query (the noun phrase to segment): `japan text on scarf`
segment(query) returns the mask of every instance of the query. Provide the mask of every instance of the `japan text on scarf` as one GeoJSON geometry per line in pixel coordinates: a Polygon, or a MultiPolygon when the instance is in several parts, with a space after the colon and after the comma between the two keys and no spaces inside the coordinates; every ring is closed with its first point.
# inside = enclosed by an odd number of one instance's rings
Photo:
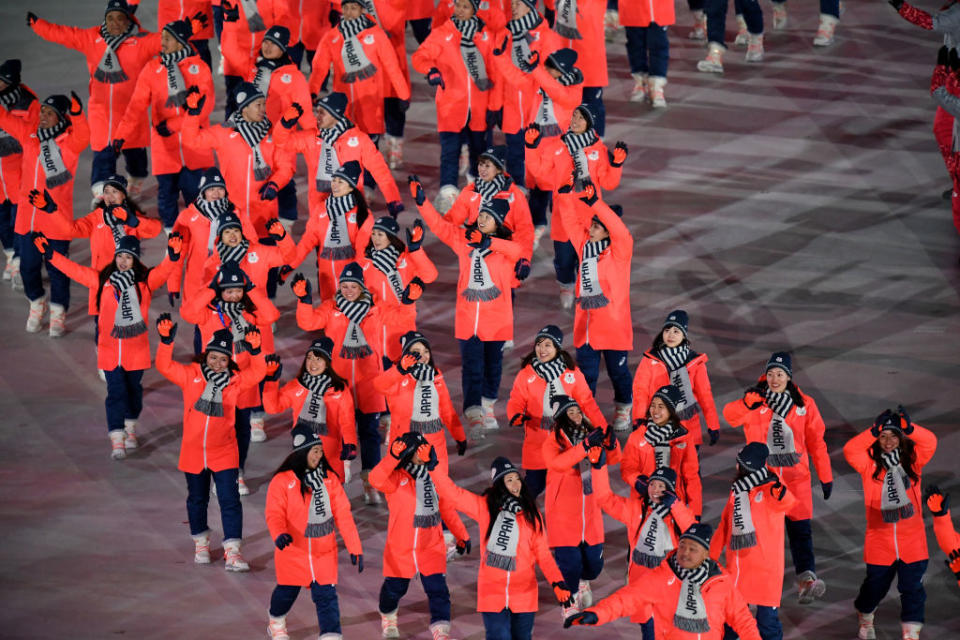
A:
{"type": "Polygon", "coordinates": [[[460,20],[456,18],[451,18],[452,23],[460,34],[460,52],[465,67],[474,83],[480,91],[487,91],[493,87],[493,82],[488,76],[484,60],[474,41],[474,36],[484,28],[484,22],[474,15],[469,20],[460,20]]]}
{"type": "Polygon", "coordinates": [[[127,81],[129,78],[122,68],[117,53],[119,46],[128,38],[136,34],[138,30],[138,24],[133,20],[129,21],[127,29],[119,35],[110,35],[106,27],[106,20],[100,25],[100,34],[106,45],[104,52],[94,72],[94,79],[100,82],[114,84],[127,81]]]}

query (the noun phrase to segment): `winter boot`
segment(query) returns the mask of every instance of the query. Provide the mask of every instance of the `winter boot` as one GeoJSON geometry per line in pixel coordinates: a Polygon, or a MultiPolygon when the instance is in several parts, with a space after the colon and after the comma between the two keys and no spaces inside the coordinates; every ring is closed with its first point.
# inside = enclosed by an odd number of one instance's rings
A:
{"type": "Polygon", "coordinates": [[[402,163],[403,149],[403,139],[386,134],[385,139],[387,150],[387,162],[390,169],[398,169],[402,163]]]}
{"type": "Polygon", "coordinates": [[[26,325],[26,331],[32,333],[40,332],[42,321],[48,310],[47,300],[44,296],[35,300],[30,301],[30,307],[28,319],[26,325]]]}
{"type": "Polygon", "coordinates": [[[23,280],[20,271],[20,257],[16,257],[12,259],[11,274],[11,286],[14,291],[23,291],[24,289],[23,280]]]}
{"type": "Polygon", "coordinates": [[[705,41],[707,38],[707,19],[704,11],[700,10],[692,11],[693,15],[693,26],[688,36],[689,39],[699,41],[705,41]]]}
{"type": "Polygon", "coordinates": [[[787,27],[788,19],[787,8],[785,2],[775,2],[773,5],[773,18],[772,22],[774,30],[778,31],[783,30],[787,27]]]}
{"type": "Polygon", "coordinates": [[[382,638],[400,638],[398,627],[398,609],[393,610],[395,611],[385,614],[380,612],[381,625],[382,638]]]}
{"type": "Polygon", "coordinates": [[[277,617],[269,616],[269,621],[267,629],[268,637],[272,640],[289,640],[289,637],[286,626],[286,616],[277,617]]]}
{"type": "Polygon", "coordinates": [[[447,184],[441,187],[435,201],[435,206],[438,212],[445,213],[451,208],[459,193],[459,191],[456,186],[447,184]]]}
{"type": "Polygon", "coordinates": [[[586,580],[580,580],[577,596],[578,602],[583,609],[591,607],[594,601],[590,582],[586,580]]]}
{"type": "Polygon", "coordinates": [[[913,622],[902,622],[902,640],[919,640],[920,636],[920,632],[923,626],[923,623],[913,622]]]}
{"type": "Polygon", "coordinates": [[[242,472],[238,476],[238,494],[241,496],[245,496],[250,495],[250,491],[248,487],[245,482],[242,472]]]}
{"type": "Polygon", "coordinates": [[[874,625],[874,612],[868,613],[862,613],[858,611],[858,622],[859,626],[858,633],[858,640],[876,640],[876,635],[874,625]]]}
{"type": "Polygon", "coordinates": [[[755,35],[750,33],[748,47],[745,57],[745,62],[757,63],[762,62],[764,57],[763,34],[755,35]]]}
{"type": "Polygon", "coordinates": [[[211,564],[210,547],[210,533],[208,529],[206,532],[192,536],[195,544],[195,549],[194,562],[197,564],[211,564]]]}
{"type": "Polygon", "coordinates": [[[138,198],[142,195],[143,189],[144,177],[137,177],[128,175],[128,183],[127,192],[130,197],[134,198],[138,198]]]}
{"type": "Polygon", "coordinates": [[[257,442],[257,443],[266,441],[267,437],[265,432],[264,415],[262,412],[253,412],[250,419],[251,433],[251,442],[257,442]]]}
{"type": "Polygon", "coordinates": [[[66,311],[62,304],[50,303],[50,313],[49,336],[53,338],[62,337],[65,333],[65,319],[66,311]]]}
{"type": "Polygon", "coordinates": [[[364,503],[368,505],[379,505],[383,503],[379,492],[370,483],[368,479],[369,472],[365,470],[361,472],[361,476],[362,480],[364,497],[364,503]]]}
{"type": "Polygon", "coordinates": [[[392,420],[390,412],[382,412],[379,417],[378,424],[381,431],[385,434],[389,434],[390,429],[392,420]]]}
{"type": "Polygon", "coordinates": [[[443,531],[443,535],[446,557],[448,562],[454,561],[457,557],[456,537],[448,530],[443,531]]]}
{"type": "Polygon", "coordinates": [[[666,77],[654,76],[649,77],[649,97],[652,107],[657,108],[666,108],[667,105],[664,94],[664,89],[667,82],[666,77]]]}
{"type": "Polygon", "coordinates": [[[825,582],[817,577],[813,571],[806,570],[797,577],[798,599],[799,604],[810,604],[816,599],[820,598],[825,594],[826,588],[825,582]]]}
{"type": "Polygon", "coordinates": [[[137,419],[124,419],[124,445],[125,449],[136,449],[138,446],[138,440],[135,431],[137,423],[137,419]]]}
{"type": "Polygon", "coordinates": [[[496,399],[481,398],[483,417],[483,426],[485,429],[492,430],[499,429],[499,425],[495,416],[495,407],[496,399]]]}
{"type": "Polygon", "coordinates": [[[468,434],[471,440],[477,441],[485,438],[483,407],[474,405],[465,409],[464,413],[467,423],[468,434]]]}
{"type": "Polygon", "coordinates": [[[632,403],[626,404],[616,403],[614,418],[612,425],[615,431],[625,431],[631,428],[631,419],[632,403]]]}
{"type": "Polygon", "coordinates": [[[476,169],[471,167],[470,166],[469,146],[465,144],[461,145],[458,166],[458,175],[464,176],[469,170],[476,169]]]}
{"type": "Polygon", "coordinates": [[[632,102],[643,102],[647,100],[647,90],[648,74],[644,73],[631,73],[635,83],[631,92],[629,100],[632,102]]]}
{"type": "Polygon", "coordinates": [[[429,625],[429,630],[431,631],[433,640],[450,640],[450,630],[451,626],[449,621],[438,621],[429,625]]]}
{"type": "Polygon", "coordinates": [[[241,539],[228,539],[223,542],[224,549],[225,569],[232,572],[246,572],[250,569],[249,565],[243,558],[241,554],[241,539]]]}
{"type": "Polygon", "coordinates": [[[575,295],[574,288],[574,284],[559,283],[560,289],[560,300],[562,309],[569,310],[573,308],[575,295]]]}
{"type": "Polygon", "coordinates": [[[604,26],[605,40],[608,42],[613,42],[616,35],[616,31],[620,28],[619,21],[619,13],[617,9],[609,9],[605,11],[604,20],[604,26]]]}
{"type": "Polygon", "coordinates": [[[702,72],[722,74],[723,70],[722,60],[725,49],[724,44],[713,42],[708,43],[708,52],[706,58],[697,63],[697,69],[702,72]]]}
{"type": "Polygon", "coordinates": [[[111,443],[111,458],[114,460],[122,460],[126,458],[126,453],[124,445],[124,440],[125,434],[124,430],[109,430],[109,436],[111,443]]]}
{"type": "Polygon", "coordinates": [[[538,249],[541,239],[547,230],[547,225],[539,225],[534,227],[534,234],[533,251],[536,251],[538,249]]]}
{"type": "Polygon", "coordinates": [[[569,606],[561,605],[561,609],[562,619],[564,621],[569,617],[576,614],[581,612],[580,602],[575,593],[574,602],[569,606]]]}
{"type": "Polygon", "coordinates": [[[813,42],[814,46],[826,47],[833,44],[836,25],[839,21],[836,17],[821,13],[819,27],[813,42]]]}
{"type": "Polygon", "coordinates": [[[4,249],[5,260],[5,267],[2,278],[3,281],[8,281],[12,280],[12,276],[14,256],[14,251],[11,249],[4,249]]]}
{"type": "Polygon", "coordinates": [[[319,640],[343,640],[342,634],[338,633],[325,633],[319,636],[319,640]]]}
{"type": "Polygon", "coordinates": [[[736,20],[738,27],[738,31],[733,44],[738,47],[746,46],[748,43],[749,36],[746,22],[743,16],[738,14],[736,16],[736,20]]]}

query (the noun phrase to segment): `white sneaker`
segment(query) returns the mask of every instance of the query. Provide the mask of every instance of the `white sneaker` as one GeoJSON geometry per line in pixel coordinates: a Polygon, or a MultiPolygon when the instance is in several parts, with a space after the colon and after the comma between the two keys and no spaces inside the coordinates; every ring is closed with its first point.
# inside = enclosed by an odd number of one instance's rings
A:
{"type": "Polygon", "coordinates": [[[788,20],[787,8],[785,2],[779,2],[777,3],[773,3],[773,18],[772,22],[774,30],[780,31],[786,28],[788,20]]]}
{"type": "Polygon", "coordinates": [[[261,443],[267,440],[267,436],[265,430],[264,419],[262,415],[252,416],[250,420],[251,432],[251,442],[261,443]]]}
{"type": "Polygon", "coordinates": [[[447,530],[443,532],[443,536],[446,553],[446,557],[448,562],[455,560],[457,556],[456,538],[450,531],[447,530]]]}
{"type": "Polygon", "coordinates": [[[874,613],[865,614],[858,611],[858,640],[876,640],[876,634],[874,626],[874,613]]]}
{"type": "Polygon", "coordinates": [[[923,623],[913,622],[902,622],[902,640],[919,640],[920,636],[920,632],[923,626],[923,623]]]}
{"type": "Polygon", "coordinates": [[[125,449],[136,449],[138,446],[138,440],[135,431],[137,423],[137,420],[133,419],[126,419],[124,422],[124,445],[125,449]]]}
{"type": "Polygon", "coordinates": [[[649,79],[649,97],[652,108],[666,108],[667,104],[665,99],[664,90],[668,80],[664,77],[656,76],[651,76],[649,79]]]}
{"type": "Polygon", "coordinates": [[[448,185],[450,184],[441,186],[434,203],[436,210],[440,213],[446,213],[452,206],[459,194],[459,189],[454,185],[448,185]]]}
{"type": "Polygon", "coordinates": [[[381,634],[383,638],[399,638],[400,636],[398,628],[398,608],[392,612],[385,614],[380,612],[381,624],[381,634]]]}
{"type": "Polygon", "coordinates": [[[65,333],[65,319],[66,311],[62,304],[51,303],[49,306],[50,312],[49,323],[49,337],[56,338],[62,337],[65,333]]]}
{"type": "Polygon", "coordinates": [[[469,146],[465,144],[461,145],[458,163],[458,175],[463,175],[467,173],[467,171],[471,169],[470,165],[469,146]]]}
{"type": "Polygon", "coordinates": [[[631,418],[632,404],[623,404],[617,403],[615,406],[615,412],[612,426],[615,431],[625,431],[631,428],[631,418]]]}
{"type": "Polygon", "coordinates": [[[36,333],[40,331],[43,319],[48,310],[47,300],[44,296],[35,300],[30,301],[30,306],[28,319],[26,325],[26,331],[32,333],[36,333]]]}
{"type": "Polygon", "coordinates": [[[569,310],[573,308],[575,299],[574,286],[572,285],[560,284],[561,291],[560,294],[560,300],[562,309],[569,310]]]}
{"type": "Polygon", "coordinates": [[[114,460],[122,460],[126,458],[126,451],[124,445],[124,437],[125,435],[123,430],[111,430],[109,433],[111,444],[111,458],[114,460]]]}
{"type": "Polygon", "coordinates": [[[363,489],[364,503],[368,505],[378,505],[382,504],[382,499],[379,492],[371,485],[368,479],[368,471],[363,471],[361,474],[363,489]]]}
{"type": "Polygon", "coordinates": [[[547,231],[547,227],[544,225],[539,225],[534,227],[534,234],[533,251],[536,251],[538,249],[541,239],[547,231]]]}
{"type": "Polygon", "coordinates": [[[582,608],[589,608],[593,603],[593,596],[590,582],[586,580],[580,580],[577,597],[579,603],[582,608]]]}
{"type": "Polygon", "coordinates": [[[192,536],[195,543],[195,549],[194,562],[197,564],[210,564],[211,560],[209,542],[210,544],[210,532],[208,531],[204,533],[192,536]]]}
{"type": "Polygon", "coordinates": [[[704,11],[698,10],[693,12],[693,25],[692,29],[688,35],[689,40],[704,41],[707,39],[707,19],[704,11]]]}
{"type": "Polygon", "coordinates": [[[748,33],[746,21],[742,15],[736,15],[736,20],[738,27],[738,31],[733,44],[738,47],[746,46],[748,43],[748,33]]]}
{"type": "Polygon", "coordinates": [[[11,274],[11,286],[14,291],[23,291],[24,287],[22,277],[20,270],[20,257],[13,258],[11,274]]]}
{"type": "Polygon", "coordinates": [[[249,565],[243,558],[240,551],[241,543],[240,539],[232,539],[228,540],[224,540],[224,550],[225,570],[232,572],[246,572],[250,569],[249,565]]]}
{"type": "Polygon", "coordinates": [[[756,35],[750,34],[749,39],[748,48],[745,57],[745,62],[756,63],[762,62],[764,58],[764,49],[763,42],[764,38],[763,34],[756,35]]]}
{"type": "Polygon", "coordinates": [[[833,44],[835,31],[838,19],[830,15],[824,14],[820,14],[820,20],[819,27],[813,42],[814,46],[826,47],[833,44]]]}
{"type": "Polygon", "coordinates": [[[799,604],[810,604],[816,599],[822,598],[826,591],[826,586],[824,581],[818,578],[814,572],[808,570],[799,575],[797,579],[798,595],[798,600],[799,604]]]}
{"type": "Polygon", "coordinates": [[[561,605],[561,609],[562,619],[564,621],[569,617],[576,614],[581,612],[581,609],[578,605],[576,596],[574,599],[574,603],[569,606],[565,606],[561,605]]]}
{"type": "Polygon", "coordinates": [[[504,343],[501,349],[504,353],[511,351],[515,348],[515,344],[513,340],[508,340],[504,342],[504,343]]]}
{"type": "Polygon", "coordinates": [[[238,492],[240,496],[245,496],[250,495],[250,491],[248,487],[245,482],[243,475],[242,474],[238,476],[238,492]]]}
{"type": "Polygon", "coordinates": [[[401,166],[403,157],[403,139],[386,134],[385,138],[387,150],[387,163],[389,168],[393,170],[398,168],[401,166]]]}
{"type": "Polygon", "coordinates": [[[432,623],[429,627],[429,629],[432,634],[432,640],[451,640],[450,635],[450,623],[447,621],[439,621],[432,623]]]}
{"type": "Polygon", "coordinates": [[[489,430],[494,430],[499,429],[499,425],[495,416],[495,407],[496,399],[481,398],[482,408],[483,428],[489,430]]]}
{"type": "Polygon", "coordinates": [[[647,90],[648,74],[642,73],[632,73],[631,75],[634,80],[634,85],[631,91],[629,99],[632,102],[644,102],[647,98],[647,90]]]}
{"type": "Polygon", "coordinates": [[[98,376],[101,381],[106,382],[105,371],[102,369],[98,369],[98,376]]]}
{"type": "Polygon", "coordinates": [[[5,258],[6,258],[4,271],[2,277],[2,281],[8,281],[12,280],[13,265],[14,257],[14,251],[11,249],[4,249],[5,258]]]}
{"type": "Polygon", "coordinates": [[[268,638],[272,640],[289,640],[290,636],[288,634],[286,626],[286,616],[277,617],[269,616],[269,621],[267,629],[268,638]]]}
{"type": "Polygon", "coordinates": [[[481,406],[472,406],[464,409],[464,416],[467,422],[467,429],[470,439],[474,441],[485,439],[485,434],[483,414],[483,410],[481,406]]]}
{"type": "Polygon", "coordinates": [[[698,71],[712,73],[723,74],[723,68],[722,61],[725,48],[721,43],[710,42],[708,45],[708,52],[706,58],[697,62],[697,67],[698,71]]]}

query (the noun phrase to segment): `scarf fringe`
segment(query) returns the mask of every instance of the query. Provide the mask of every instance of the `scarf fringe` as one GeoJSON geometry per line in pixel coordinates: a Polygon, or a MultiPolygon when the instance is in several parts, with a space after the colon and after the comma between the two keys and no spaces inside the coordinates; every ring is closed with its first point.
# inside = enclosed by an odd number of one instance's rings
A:
{"type": "Polygon", "coordinates": [[[486,565],[490,567],[512,572],[516,570],[516,557],[504,555],[488,551],[485,562],[486,565]]]}
{"type": "Polygon", "coordinates": [[[332,534],[334,531],[334,523],[332,517],[325,522],[308,524],[304,533],[304,536],[308,538],[320,538],[332,534]]]}
{"type": "Polygon", "coordinates": [[[431,528],[440,525],[441,521],[439,513],[435,513],[428,515],[415,515],[413,521],[413,526],[416,528],[431,528]]]}
{"type": "Polygon", "coordinates": [[[680,630],[692,633],[704,633],[710,630],[708,619],[695,619],[682,617],[675,614],[674,619],[674,625],[680,630]]]}
{"type": "Polygon", "coordinates": [[[253,33],[261,32],[266,30],[266,26],[262,18],[259,14],[254,14],[254,15],[247,17],[248,26],[250,31],[253,33]]]}
{"type": "Polygon", "coordinates": [[[685,407],[677,412],[678,418],[682,421],[687,420],[699,414],[700,412],[699,404],[695,403],[685,407]]]}
{"type": "Polygon", "coordinates": [[[565,26],[555,22],[554,31],[563,38],[579,40],[582,39],[582,35],[578,29],[565,26]]]}
{"type": "Polygon", "coordinates": [[[757,539],[755,531],[749,533],[732,535],[730,539],[729,548],[734,551],[738,550],[751,548],[757,546],[757,539]]]}
{"type": "Polygon", "coordinates": [[[73,178],[73,174],[68,170],[51,177],[47,177],[46,182],[47,187],[54,188],[68,183],[73,178]]]}
{"type": "Polygon", "coordinates": [[[254,176],[257,181],[263,181],[268,179],[272,175],[272,171],[271,166],[267,165],[256,168],[253,169],[254,176]]]}
{"type": "Polygon", "coordinates": [[[913,516],[915,512],[912,504],[908,504],[908,505],[891,510],[882,510],[881,513],[883,521],[887,523],[894,523],[900,520],[909,518],[913,516]]]}
{"type": "Polygon", "coordinates": [[[4,157],[17,154],[23,151],[22,147],[14,137],[8,135],[4,136],[0,136],[0,157],[4,157]]]}
{"type": "Polygon", "coordinates": [[[800,462],[801,456],[796,453],[789,453],[785,454],[770,454],[767,461],[768,465],[775,467],[791,467],[796,465],[800,462]]]}
{"type": "Polygon", "coordinates": [[[373,353],[371,349],[368,345],[361,345],[363,346],[351,347],[343,346],[340,351],[339,355],[343,358],[353,360],[364,359],[362,358],[370,357],[373,353]]]}
{"type": "Polygon", "coordinates": [[[638,551],[637,549],[634,549],[632,553],[632,561],[637,565],[649,568],[657,568],[666,556],[656,556],[638,551]]]}
{"type": "Polygon", "coordinates": [[[353,247],[348,245],[349,246],[333,247],[324,247],[320,252],[318,257],[323,259],[340,260],[345,260],[355,258],[355,251],[353,247]]]}
{"type": "Polygon", "coordinates": [[[297,420],[296,425],[310,429],[311,432],[317,435],[324,436],[328,435],[328,429],[327,424],[301,418],[297,420]]]}
{"type": "Polygon", "coordinates": [[[601,294],[583,297],[583,295],[576,300],[581,309],[586,310],[598,309],[605,307],[609,304],[609,300],[602,292],[601,294]]]}
{"type": "Polygon", "coordinates": [[[330,180],[320,179],[315,179],[315,187],[318,192],[327,192],[331,191],[332,184],[330,180]]]}
{"type": "Polygon", "coordinates": [[[115,325],[110,332],[111,337],[119,339],[132,338],[143,334],[147,332],[147,328],[145,322],[143,320],[128,326],[121,327],[115,325]]]}
{"type": "Polygon", "coordinates": [[[99,68],[97,68],[94,73],[94,78],[99,81],[110,84],[115,84],[127,81],[129,78],[125,72],[122,69],[118,71],[106,72],[99,68]]]}
{"type": "Polygon", "coordinates": [[[223,417],[223,405],[219,402],[213,402],[199,398],[196,402],[194,406],[195,409],[200,412],[211,417],[223,417]]]}
{"type": "Polygon", "coordinates": [[[549,124],[545,124],[540,126],[540,130],[543,137],[551,137],[560,136],[563,132],[561,128],[556,124],[551,123],[549,124]]]}
{"type": "Polygon", "coordinates": [[[493,87],[493,83],[489,78],[485,78],[474,82],[480,91],[487,91],[493,87]]]}
{"type": "Polygon", "coordinates": [[[377,67],[372,63],[359,70],[345,73],[343,77],[343,82],[348,83],[353,83],[373,77],[377,71],[377,67]]]}
{"type": "Polygon", "coordinates": [[[165,106],[169,108],[178,107],[183,107],[186,103],[187,91],[181,91],[173,95],[168,97],[165,102],[165,106]]]}
{"type": "Polygon", "coordinates": [[[411,421],[410,426],[412,431],[423,434],[437,433],[443,430],[444,424],[439,418],[427,421],[411,421]]]}
{"type": "Polygon", "coordinates": [[[461,294],[464,299],[471,302],[483,302],[495,300],[501,295],[500,289],[494,285],[494,286],[484,289],[465,289],[461,294]]]}

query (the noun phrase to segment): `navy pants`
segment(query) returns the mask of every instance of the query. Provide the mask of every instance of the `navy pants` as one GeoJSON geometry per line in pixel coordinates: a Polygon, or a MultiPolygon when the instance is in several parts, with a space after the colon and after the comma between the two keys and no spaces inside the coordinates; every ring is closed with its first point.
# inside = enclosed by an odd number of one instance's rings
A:
{"type": "MultiPolygon", "coordinates": [[[[316,582],[311,582],[310,587],[312,599],[315,605],[318,621],[320,634],[331,633],[340,634],[341,630],[339,604],[335,585],[329,584],[320,585],[316,582]]],[[[270,616],[277,617],[285,616],[291,609],[300,591],[300,586],[277,584],[272,594],[269,611],[270,616]]]]}
{"type": "Polygon", "coordinates": [[[384,102],[385,130],[388,135],[399,138],[403,138],[406,118],[405,111],[403,107],[403,101],[395,97],[385,97],[384,102]]]}
{"type": "Polygon", "coordinates": [[[552,192],[539,189],[534,187],[530,189],[529,196],[529,203],[532,221],[535,226],[547,226],[547,212],[551,205],[552,196],[552,192]]]}
{"type": "Polygon", "coordinates": [[[208,40],[202,39],[197,39],[193,40],[190,40],[190,43],[201,58],[207,65],[207,66],[212,68],[212,58],[208,40]]]}
{"type": "MultiPolygon", "coordinates": [[[[839,19],[839,0],[820,0],[819,5],[821,14],[829,15],[839,19]]],[[[786,4],[786,0],[782,0],[779,2],[773,2],[773,4],[786,4]]]]}
{"type": "Polygon", "coordinates": [[[503,351],[504,341],[481,341],[476,335],[467,340],[458,339],[461,354],[463,409],[481,405],[481,398],[497,399],[502,375],[503,351]]]}
{"type": "Polygon", "coordinates": [[[143,370],[128,371],[120,367],[104,371],[107,387],[107,393],[105,404],[108,431],[123,430],[125,419],[137,419],[142,411],[143,401],[143,393],[142,384],[143,370]]]}
{"type": "MultiPolygon", "coordinates": [[[[39,253],[29,234],[16,234],[21,261],[20,270],[24,286],[24,293],[29,300],[34,301],[44,296],[45,292],[43,285],[41,268],[45,265],[49,278],[51,303],[62,305],[65,310],[69,308],[70,296],[69,278],[55,267],[39,253]]],[[[67,256],[69,251],[70,240],[49,240],[49,244],[54,251],[67,256]]],[[[49,215],[39,211],[36,215],[49,215]]]]}
{"type": "Polygon", "coordinates": [[[582,103],[588,105],[591,109],[595,116],[594,128],[598,136],[603,137],[605,130],[605,107],[603,101],[603,87],[592,87],[584,86],[582,90],[582,103]]]}
{"type": "MultiPolygon", "coordinates": [[[[117,173],[117,166],[118,155],[110,145],[102,149],[94,152],[91,170],[91,185],[104,180],[110,176],[117,173]]],[[[130,177],[145,178],[148,174],[147,148],[122,149],[122,154],[124,158],[127,171],[130,177]]]]}
{"type": "Polygon", "coordinates": [[[362,470],[369,470],[373,468],[380,462],[381,456],[380,448],[382,439],[379,429],[379,419],[380,413],[363,413],[356,410],[355,417],[362,470]]]}
{"type": "Polygon", "coordinates": [[[653,76],[666,77],[669,59],[669,41],[667,35],[667,27],[651,22],[648,27],[625,27],[626,35],[626,47],[631,73],[647,73],[653,76]]]}
{"type": "Polygon", "coordinates": [[[422,44],[430,34],[432,23],[432,18],[421,18],[423,19],[408,20],[408,23],[418,44],[422,44]]]}
{"type": "Polygon", "coordinates": [[[238,409],[235,409],[235,430],[239,453],[239,468],[241,472],[244,468],[249,449],[251,436],[251,428],[250,421],[252,408],[238,409]]]}
{"type": "Polygon", "coordinates": [[[573,285],[576,280],[579,261],[577,253],[571,242],[567,241],[562,242],[554,240],[554,265],[557,281],[562,284],[569,285],[573,285]]]}
{"type": "Polygon", "coordinates": [[[654,624],[654,620],[651,616],[651,618],[644,622],[640,624],[641,632],[641,636],[642,640],[656,640],[655,629],[654,624]]]}
{"type": "MultiPolygon", "coordinates": [[[[776,607],[757,605],[756,620],[757,625],[760,635],[763,640],[782,640],[783,637],[782,626],[778,616],[778,608],[776,607]]],[[[739,637],[732,628],[725,624],[724,631],[723,640],[735,640],[739,637]]]]}
{"type": "MultiPolygon", "coordinates": [[[[707,18],[707,38],[709,42],[724,43],[726,18],[728,9],[728,0],[705,0],[704,8],[707,18]]],[[[763,13],[758,0],[740,0],[739,4],[749,33],[756,35],[763,34],[763,13]]]]}
{"type": "Polygon", "coordinates": [[[206,468],[196,474],[185,472],[188,492],[186,504],[191,535],[200,535],[208,530],[207,514],[209,501],[211,476],[216,487],[218,503],[220,508],[224,539],[242,539],[242,509],[238,488],[238,480],[239,470],[235,468],[214,472],[206,468]]]}
{"type": "Polygon", "coordinates": [[[601,355],[606,363],[606,368],[614,389],[614,398],[616,403],[625,404],[632,402],[632,379],[627,360],[628,351],[619,350],[595,350],[586,342],[583,346],[576,348],[576,357],[578,365],[586,380],[591,390],[595,396],[599,374],[601,355]]]}
{"type": "Polygon", "coordinates": [[[516,184],[522,187],[525,185],[525,153],[524,130],[521,129],[518,133],[505,133],[506,151],[506,171],[513,179],[516,184]]]}
{"type": "Polygon", "coordinates": [[[568,589],[573,592],[577,591],[580,580],[593,580],[597,578],[602,570],[604,565],[602,544],[590,545],[583,542],[577,546],[553,547],[552,552],[568,589]]]}
{"type": "Polygon", "coordinates": [[[796,520],[785,518],[785,527],[789,543],[792,558],[797,576],[808,570],[815,572],[815,561],[813,549],[811,523],[810,519],[796,520]]]}
{"type": "MultiPolygon", "coordinates": [[[[428,604],[431,616],[430,620],[431,624],[441,621],[449,621],[451,611],[450,596],[444,573],[427,575],[419,575],[428,599],[428,604]]],[[[411,579],[395,577],[385,577],[379,594],[379,613],[389,613],[397,610],[400,601],[407,592],[411,579]]]]}
{"type": "Polygon", "coordinates": [[[872,613],[885,596],[889,589],[895,576],[897,577],[897,585],[901,601],[901,621],[923,623],[926,594],[922,583],[922,579],[927,567],[928,559],[907,564],[900,561],[888,566],[867,564],[867,573],[853,606],[861,613],[872,613]]]}
{"type": "Polygon", "coordinates": [[[5,250],[13,250],[15,255],[19,255],[19,248],[15,239],[15,233],[14,233],[17,210],[17,205],[8,199],[0,203],[0,243],[5,250]]]}
{"type": "Polygon", "coordinates": [[[298,218],[297,201],[297,196],[295,183],[292,178],[288,183],[279,190],[277,199],[278,205],[278,218],[286,220],[294,221],[298,218]]]}
{"type": "Polygon", "coordinates": [[[439,132],[441,150],[440,163],[440,186],[450,185],[457,186],[459,165],[460,148],[463,141],[467,143],[469,150],[469,171],[475,175],[479,156],[486,148],[486,131],[473,131],[466,127],[459,132],[439,132]]]}
{"type": "Polygon", "coordinates": [[[179,213],[179,199],[182,194],[185,207],[196,200],[199,190],[199,184],[203,169],[189,169],[184,167],[178,173],[164,174],[157,175],[158,187],[157,201],[158,205],[158,212],[164,228],[172,228],[179,213]]]}
{"type": "Polygon", "coordinates": [[[545,489],[547,470],[545,469],[525,469],[524,482],[534,498],[538,497],[545,489]]]}
{"type": "Polygon", "coordinates": [[[704,0],[687,0],[688,7],[690,11],[702,11],[704,7],[704,0]]]}
{"type": "Polygon", "coordinates": [[[535,612],[514,613],[508,609],[504,609],[499,612],[481,612],[485,630],[485,640],[531,640],[535,617],[535,612]]]}

